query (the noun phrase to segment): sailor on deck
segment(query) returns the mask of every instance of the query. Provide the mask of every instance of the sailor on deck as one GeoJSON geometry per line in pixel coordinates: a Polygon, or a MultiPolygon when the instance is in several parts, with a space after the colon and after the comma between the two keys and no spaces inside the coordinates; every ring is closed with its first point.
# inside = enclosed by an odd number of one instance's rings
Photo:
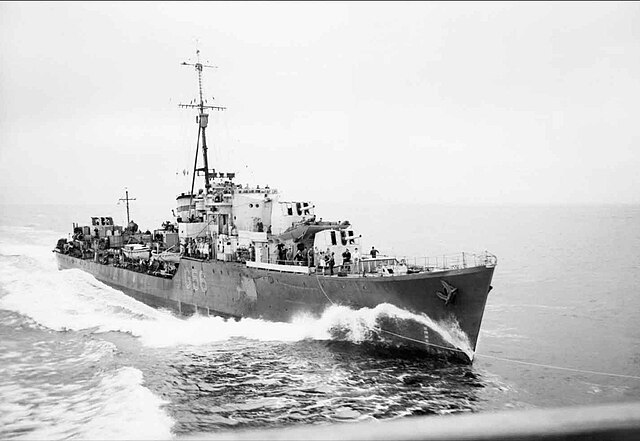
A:
{"type": "Polygon", "coordinates": [[[330,275],[334,275],[333,269],[335,265],[335,253],[333,252],[331,252],[330,256],[326,256],[328,257],[328,263],[327,261],[330,271],[330,275]]]}
{"type": "Polygon", "coordinates": [[[324,252],[320,252],[319,255],[318,264],[318,266],[322,271],[323,276],[325,273],[326,261],[325,254],[324,252]]]}
{"type": "Polygon", "coordinates": [[[345,248],[345,250],[342,254],[343,262],[343,269],[348,272],[350,271],[351,261],[351,254],[348,248],[345,248]]]}
{"type": "MultiPolygon", "coordinates": [[[[310,268],[314,266],[314,249],[311,247],[310,246],[307,252],[307,259],[308,267],[310,268]]],[[[316,250],[317,252],[317,247],[316,250]]]]}

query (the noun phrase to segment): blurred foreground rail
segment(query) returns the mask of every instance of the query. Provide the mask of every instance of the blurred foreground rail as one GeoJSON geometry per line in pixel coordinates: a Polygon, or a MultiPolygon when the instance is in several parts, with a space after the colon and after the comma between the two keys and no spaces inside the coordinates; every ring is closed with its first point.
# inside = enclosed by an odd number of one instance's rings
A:
{"type": "Polygon", "coordinates": [[[443,416],[411,417],[389,421],[371,421],[257,430],[216,432],[193,434],[181,439],[278,440],[540,440],[640,440],[640,402],[618,404],[491,412],[443,416]]]}

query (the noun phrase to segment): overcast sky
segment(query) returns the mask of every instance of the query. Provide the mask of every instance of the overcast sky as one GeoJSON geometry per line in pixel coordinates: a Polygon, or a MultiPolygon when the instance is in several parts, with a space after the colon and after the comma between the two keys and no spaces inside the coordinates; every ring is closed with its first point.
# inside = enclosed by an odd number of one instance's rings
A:
{"type": "Polygon", "coordinates": [[[400,3],[364,2],[342,3],[168,3],[0,2],[0,181],[3,203],[111,203],[123,195],[125,185],[141,201],[173,206],[177,192],[188,190],[181,171],[192,168],[197,132],[194,113],[176,106],[197,97],[196,72],[179,64],[194,58],[197,39],[203,58],[220,67],[204,73],[205,95],[229,109],[215,114],[209,132],[211,166],[220,171],[237,171],[240,183],[269,184],[293,199],[469,204],[507,204],[640,203],[640,4],[636,2],[568,3],[400,3]]]}

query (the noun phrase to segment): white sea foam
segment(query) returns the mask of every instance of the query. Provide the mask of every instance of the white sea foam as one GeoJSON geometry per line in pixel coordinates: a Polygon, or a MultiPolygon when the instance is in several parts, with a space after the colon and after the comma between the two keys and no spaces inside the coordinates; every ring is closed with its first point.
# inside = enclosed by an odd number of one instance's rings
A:
{"type": "Polygon", "coordinates": [[[104,376],[94,387],[88,387],[84,384],[52,384],[44,382],[34,386],[0,383],[0,389],[3,399],[0,403],[0,433],[23,433],[17,438],[32,439],[170,439],[174,422],[161,407],[166,403],[142,385],[142,374],[139,370],[129,367],[125,367],[104,376]]]}
{"type": "Polygon", "coordinates": [[[171,431],[174,421],[170,418],[162,407],[167,402],[161,399],[146,388],[142,386],[142,372],[129,366],[118,370],[115,374],[103,379],[99,387],[99,394],[103,397],[96,413],[81,429],[79,439],[171,439],[171,431]]]}
{"type": "MultiPolygon", "coordinates": [[[[343,306],[334,305],[327,309],[317,322],[318,328],[329,330],[339,327],[347,331],[347,339],[354,342],[361,342],[367,340],[373,331],[391,334],[396,334],[393,329],[387,329],[385,325],[380,325],[380,318],[387,317],[395,321],[412,321],[420,324],[439,334],[444,342],[465,352],[471,358],[473,354],[468,338],[455,321],[436,322],[424,314],[415,314],[391,304],[384,303],[372,308],[363,308],[356,310],[343,306]]],[[[414,341],[416,337],[408,337],[407,341],[414,341]]]]}

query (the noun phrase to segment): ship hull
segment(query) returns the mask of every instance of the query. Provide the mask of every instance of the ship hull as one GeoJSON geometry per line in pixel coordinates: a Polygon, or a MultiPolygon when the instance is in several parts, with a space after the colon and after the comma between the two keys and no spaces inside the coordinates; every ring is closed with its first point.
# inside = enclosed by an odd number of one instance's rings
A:
{"type": "MultiPolygon", "coordinates": [[[[478,267],[386,277],[344,277],[291,273],[248,267],[241,263],[182,258],[176,274],[171,278],[162,278],[110,265],[106,265],[56,252],[59,269],[78,268],[91,274],[101,281],[150,306],[169,309],[183,315],[199,314],[238,318],[254,318],[272,321],[287,322],[302,313],[318,317],[331,305],[344,305],[354,309],[372,308],[385,302],[416,314],[425,315],[434,322],[454,324],[467,336],[471,350],[475,351],[478,336],[493,273],[494,267],[478,267]],[[445,301],[445,285],[456,288],[455,296],[445,301]]],[[[438,342],[431,345],[423,345],[437,348],[442,342],[424,330],[409,326],[403,329],[399,338],[405,337],[408,342],[438,342]]]]}

